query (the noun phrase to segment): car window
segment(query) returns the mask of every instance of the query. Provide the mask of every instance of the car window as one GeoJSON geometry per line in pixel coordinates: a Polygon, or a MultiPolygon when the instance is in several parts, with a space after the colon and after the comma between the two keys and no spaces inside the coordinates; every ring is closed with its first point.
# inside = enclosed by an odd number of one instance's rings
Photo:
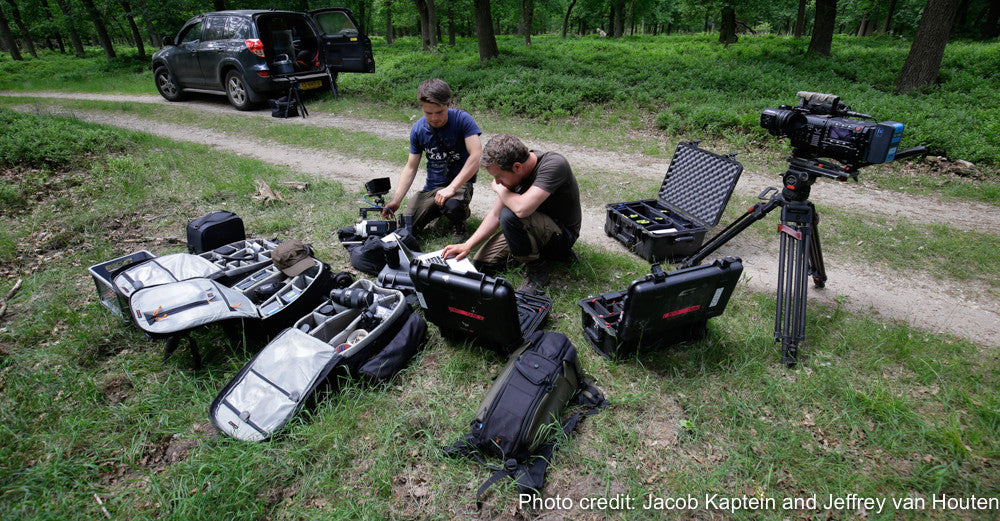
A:
{"type": "Polygon", "coordinates": [[[179,38],[180,43],[189,43],[198,41],[201,37],[202,29],[202,22],[200,21],[186,28],[179,38]]]}
{"type": "Polygon", "coordinates": [[[202,40],[205,41],[219,40],[228,38],[225,33],[226,25],[226,18],[220,17],[207,17],[205,23],[202,40]]]}
{"type": "Polygon", "coordinates": [[[234,17],[228,17],[226,20],[226,26],[227,38],[236,39],[245,39],[250,38],[250,21],[244,18],[234,17]]]}
{"type": "Polygon", "coordinates": [[[342,12],[326,12],[315,16],[322,32],[328,35],[340,35],[356,37],[359,33],[358,29],[346,14],[342,12]]]}

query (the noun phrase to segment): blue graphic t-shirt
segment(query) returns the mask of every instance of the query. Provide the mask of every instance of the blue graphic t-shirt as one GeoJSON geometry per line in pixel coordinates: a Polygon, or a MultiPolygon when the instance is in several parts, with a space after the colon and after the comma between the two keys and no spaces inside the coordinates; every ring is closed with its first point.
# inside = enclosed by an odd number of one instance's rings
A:
{"type": "MultiPolygon", "coordinates": [[[[465,138],[474,135],[480,135],[481,131],[471,116],[465,111],[458,109],[448,109],[448,121],[443,127],[435,129],[428,124],[425,117],[421,117],[412,127],[410,138],[410,152],[414,154],[425,153],[427,161],[427,179],[424,190],[431,190],[447,186],[459,173],[470,155],[465,145],[465,138]]],[[[473,176],[470,181],[474,183],[477,177],[473,176]]]]}

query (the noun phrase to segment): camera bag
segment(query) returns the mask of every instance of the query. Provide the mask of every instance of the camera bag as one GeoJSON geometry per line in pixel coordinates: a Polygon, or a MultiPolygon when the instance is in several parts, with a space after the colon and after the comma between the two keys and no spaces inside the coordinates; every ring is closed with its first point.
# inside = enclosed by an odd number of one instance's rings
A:
{"type": "Polygon", "coordinates": [[[278,245],[277,240],[255,239],[242,239],[200,254],[200,256],[218,266],[223,271],[218,278],[223,284],[231,285],[244,278],[247,273],[256,272],[272,263],[271,253],[278,245]]]}
{"type": "Polygon", "coordinates": [[[584,335],[595,350],[607,359],[632,355],[638,351],[661,348],[686,340],[699,339],[706,331],[708,319],[722,314],[735,288],[743,269],[741,259],[727,256],[709,265],[701,265],[665,273],[658,264],[653,264],[651,274],[630,284],[627,290],[603,294],[578,301],[582,311],[582,324],[584,335]]]}
{"type": "Polygon", "coordinates": [[[243,222],[236,214],[228,211],[217,211],[191,221],[187,224],[187,244],[189,252],[197,254],[223,246],[246,238],[245,230],[243,222]]]}
{"type": "Polygon", "coordinates": [[[223,326],[231,336],[235,335],[234,325],[241,325],[248,336],[269,336],[288,326],[323,300],[333,286],[334,279],[327,264],[313,258],[315,265],[299,275],[288,277],[278,268],[271,264],[249,275],[230,287],[208,278],[197,278],[139,289],[130,295],[129,306],[134,323],[150,337],[166,339],[165,359],[177,348],[181,339],[187,337],[196,368],[201,366],[196,341],[188,333],[201,326],[218,323],[223,326]]]}
{"type": "Polygon", "coordinates": [[[212,422],[225,434],[241,440],[262,441],[269,438],[291,420],[300,409],[310,403],[315,403],[327,392],[336,390],[343,378],[359,378],[375,383],[387,381],[406,365],[425,343],[426,324],[420,316],[414,313],[400,292],[379,287],[366,280],[358,280],[348,287],[376,294],[373,305],[364,309],[345,306],[331,299],[322,303],[276,337],[236,374],[211,403],[209,414],[212,422]]]}
{"type": "Polygon", "coordinates": [[[698,141],[678,143],[656,199],[606,204],[605,233],[616,239],[636,254],[650,262],[658,262],[686,257],[699,249],[708,230],[719,222],[744,167],[734,159],[734,154],[723,156],[698,148],[698,141]]]}
{"type": "Polygon", "coordinates": [[[402,227],[385,236],[370,235],[366,236],[357,235],[354,227],[345,227],[338,230],[338,239],[348,252],[350,262],[353,267],[371,276],[378,276],[380,272],[387,264],[387,255],[394,256],[398,255],[395,248],[397,241],[403,243],[412,250],[419,251],[419,244],[415,237],[409,229],[402,227]]]}
{"type": "Polygon", "coordinates": [[[200,256],[186,253],[177,253],[148,259],[122,268],[111,274],[112,283],[116,292],[127,299],[136,291],[149,287],[197,278],[217,279],[223,275],[222,269],[214,263],[200,256]]]}
{"type": "Polygon", "coordinates": [[[495,472],[477,491],[477,505],[481,507],[481,497],[490,486],[506,476],[514,479],[520,493],[539,493],[544,484],[544,477],[559,438],[556,433],[570,434],[583,416],[598,412],[607,405],[604,396],[582,372],[576,348],[566,336],[560,333],[539,331],[530,336],[524,344],[511,355],[507,363],[487,392],[471,424],[473,430],[442,450],[449,457],[472,457],[495,472]],[[563,420],[564,411],[574,399],[584,409],[563,420]],[[499,457],[503,462],[502,467],[485,464],[483,457],[499,457]]]}

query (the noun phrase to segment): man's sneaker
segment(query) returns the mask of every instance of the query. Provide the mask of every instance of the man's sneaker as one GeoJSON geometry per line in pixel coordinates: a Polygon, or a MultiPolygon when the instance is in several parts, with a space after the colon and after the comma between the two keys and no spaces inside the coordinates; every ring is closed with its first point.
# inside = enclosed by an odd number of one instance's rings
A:
{"type": "Polygon", "coordinates": [[[550,277],[548,267],[546,263],[543,259],[539,259],[526,264],[524,277],[517,291],[530,292],[538,294],[543,294],[545,289],[550,283],[550,277]]]}
{"type": "Polygon", "coordinates": [[[454,223],[453,238],[454,243],[458,244],[463,243],[469,238],[465,222],[464,221],[460,223],[454,223]]]}

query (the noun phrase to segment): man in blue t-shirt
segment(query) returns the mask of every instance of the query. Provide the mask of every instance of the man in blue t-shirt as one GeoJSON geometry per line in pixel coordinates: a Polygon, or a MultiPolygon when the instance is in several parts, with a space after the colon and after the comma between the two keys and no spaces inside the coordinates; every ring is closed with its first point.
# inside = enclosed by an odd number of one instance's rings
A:
{"type": "Polygon", "coordinates": [[[419,104],[424,115],[411,128],[409,158],[400,175],[396,190],[390,201],[385,204],[384,216],[389,217],[397,211],[414,180],[423,154],[427,156],[427,178],[424,188],[411,197],[407,214],[412,215],[414,232],[418,233],[433,220],[443,215],[451,222],[457,240],[464,240],[467,236],[465,220],[470,216],[469,205],[473,195],[473,187],[482,152],[479,127],[467,112],[449,107],[452,100],[450,87],[442,80],[436,78],[422,82],[417,89],[419,104]]]}

